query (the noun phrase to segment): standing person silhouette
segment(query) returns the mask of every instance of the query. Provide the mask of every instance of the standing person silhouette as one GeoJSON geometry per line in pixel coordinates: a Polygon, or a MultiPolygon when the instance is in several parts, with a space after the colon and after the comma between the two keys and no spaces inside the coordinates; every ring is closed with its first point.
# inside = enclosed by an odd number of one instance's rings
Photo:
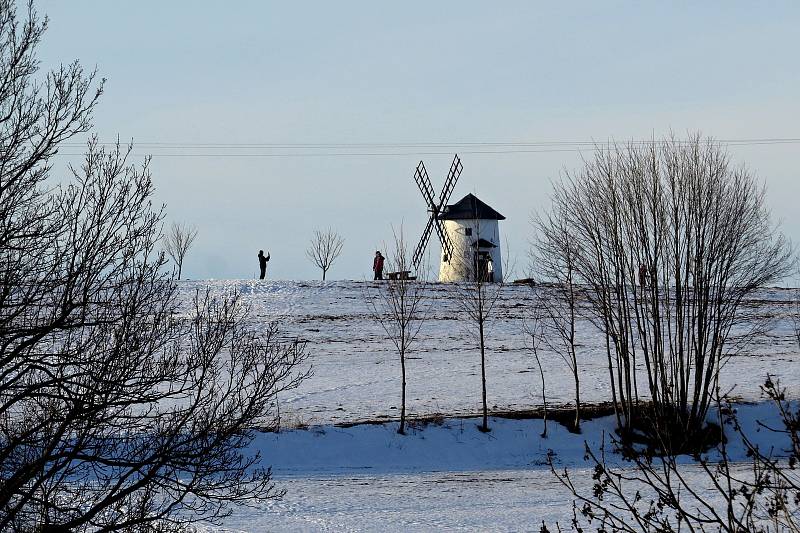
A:
{"type": "Polygon", "coordinates": [[[638,274],[640,287],[643,289],[648,285],[648,277],[649,273],[647,268],[644,263],[640,263],[639,272],[638,274]]]}
{"type": "Polygon", "coordinates": [[[258,256],[260,269],[260,279],[265,279],[267,262],[270,260],[270,256],[269,251],[265,257],[263,251],[264,250],[259,250],[258,256]]]}
{"type": "Polygon", "coordinates": [[[380,251],[376,251],[375,257],[373,262],[374,280],[382,280],[384,276],[382,276],[384,265],[384,257],[382,256],[380,251]]]}

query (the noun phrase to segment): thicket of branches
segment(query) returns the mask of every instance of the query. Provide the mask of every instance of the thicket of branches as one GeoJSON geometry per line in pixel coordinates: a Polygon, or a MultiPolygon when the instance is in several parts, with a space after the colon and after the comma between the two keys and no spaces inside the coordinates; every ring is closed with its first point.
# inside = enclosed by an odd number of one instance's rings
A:
{"type": "Polygon", "coordinates": [[[543,220],[543,247],[555,255],[562,276],[566,274],[568,251],[575,282],[585,290],[589,318],[606,336],[609,376],[618,424],[623,433],[632,438],[634,429],[644,430],[673,452],[700,443],[721,363],[756,333],[760,323],[742,315],[741,302],[756,290],[782,279],[790,265],[790,249],[771,224],[762,189],[747,168],[735,166],[719,144],[696,135],[685,141],[670,138],[657,142],[599,149],[578,174],[569,174],[555,187],[552,209],[543,220]],[[642,417],[642,394],[652,401],[648,416],[642,417]],[[569,248],[558,242],[565,233],[571,237],[569,248]]]}
{"type": "Polygon", "coordinates": [[[61,186],[50,181],[52,157],[62,142],[87,130],[101,87],[75,63],[38,78],[35,50],[46,26],[30,5],[21,20],[12,1],[0,0],[0,409],[0,530],[31,531],[59,530],[178,529],[196,520],[217,521],[229,512],[230,505],[278,496],[257,455],[246,452],[254,428],[272,424],[271,401],[279,391],[295,385],[305,376],[296,370],[305,357],[302,343],[280,341],[275,324],[259,335],[243,327],[246,312],[238,298],[197,294],[189,314],[177,315],[176,284],[163,270],[165,259],[158,251],[162,213],[151,206],[153,187],[147,164],[135,168],[118,146],[107,151],[91,141],[83,164],[61,186]]]}
{"type": "Polygon", "coordinates": [[[712,409],[720,424],[730,426],[734,437],[741,439],[750,458],[749,462],[737,463],[730,459],[725,439],[713,450],[717,457],[699,456],[697,464],[681,463],[675,455],[657,456],[647,450],[633,456],[628,467],[612,467],[607,464],[605,450],[592,450],[587,446],[587,456],[594,464],[592,494],[579,490],[567,470],[559,471],[551,466],[554,474],[571,492],[576,499],[576,510],[572,528],[578,532],[590,527],[599,531],[646,532],[710,531],[765,533],[800,530],[800,477],[797,466],[800,455],[800,410],[796,401],[790,403],[781,385],[769,378],[761,388],[766,397],[775,407],[780,416],[780,425],[774,427],[762,424],[759,430],[780,435],[775,441],[781,443],[781,447],[764,449],[755,444],[739,424],[734,407],[720,399],[712,409]]]}
{"type": "MultiPolygon", "coordinates": [[[[567,487],[575,498],[572,530],[583,531],[588,528],[627,532],[650,531],[657,532],[708,531],[772,533],[782,531],[800,531],[800,474],[797,469],[800,459],[800,401],[790,399],[779,381],[769,375],[761,388],[764,397],[777,413],[778,423],[756,422],[758,432],[768,435],[766,446],[758,444],[750,433],[741,426],[735,405],[721,395],[718,387],[714,390],[711,414],[722,428],[727,428],[726,436],[706,454],[695,454],[696,463],[681,462],[675,454],[656,454],[652,448],[632,449],[612,436],[610,448],[638,452],[628,454],[631,463],[621,467],[610,466],[606,460],[606,447],[596,450],[586,447],[586,456],[594,465],[592,494],[578,488],[568,470],[556,470],[551,461],[551,469],[559,481],[567,487]],[[735,440],[741,441],[749,461],[735,462],[728,451],[735,440]]],[[[800,348],[800,325],[797,301],[791,318],[795,321],[794,338],[800,348]]],[[[549,531],[543,524],[542,531],[549,531]]]]}

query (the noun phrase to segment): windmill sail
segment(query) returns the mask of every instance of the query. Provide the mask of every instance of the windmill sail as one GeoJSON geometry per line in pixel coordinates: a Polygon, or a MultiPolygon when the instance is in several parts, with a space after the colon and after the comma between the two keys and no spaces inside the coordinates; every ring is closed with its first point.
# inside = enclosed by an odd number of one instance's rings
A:
{"type": "Polygon", "coordinates": [[[416,247],[412,257],[412,264],[415,270],[417,270],[421,262],[431,234],[434,223],[431,216],[416,247]]]}
{"type": "Polygon", "coordinates": [[[418,164],[414,176],[415,181],[426,202],[430,216],[425,228],[412,256],[412,264],[416,271],[419,267],[430,239],[431,233],[435,230],[442,246],[443,254],[448,262],[452,257],[454,247],[449,237],[443,227],[438,217],[452,194],[463,167],[457,153],[454,158],[442,189],[436,202],[433,189],[423,161],[418,164]]]}
{"type": "Polygon", "coordinates": [[[439,208],[439,212],[447,204],[454,189],[457,181],[463,168],[463,166],[457,154],[455,155],[440,195],[439,208]]]}
{"type": "Polygon", "coordinates": [[[434,190],[432,186],[423,161],[420,161],[415,171],[414,178],[428,205],[429,209],[434,208],[434,190]]]}

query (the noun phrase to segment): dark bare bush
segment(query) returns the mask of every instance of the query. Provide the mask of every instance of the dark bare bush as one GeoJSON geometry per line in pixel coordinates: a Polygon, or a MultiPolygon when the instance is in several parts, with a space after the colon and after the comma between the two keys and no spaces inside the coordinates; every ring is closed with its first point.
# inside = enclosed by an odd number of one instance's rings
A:
{"type": "Polygon", "coordinates": [[[654,455],[646,451],[631,457],[632,462],[626,467],[608,466],[604,449],[597,451],[586,448],[587,457],[594,465],[592,494],[578,490],[567,470],[558,471],[550,462],[553,473],[575,496],[575,516],[571,527],[578,532],[587,530],[635,532],[721,531],[730,533],[796,531],[800,528],[800,476],[796,470],[800,455],[800,412],[797,401],[792,402],[786,399],[785,389],[768,377],[761,390],[780,415],[781,425],[774,428],[761,423],[761,430],[776,434],[777,448],[760,449],[738,423],[735,408],[725,401],[718,401],[713,408],[720,427],[730,426],[737,438],[741,439],[750,458],[748,462],[736,462],[729,457],[727,441],[723,440],[714,448],[714,457],[699,454],[697,464],[682,463],[673,455],[654,455]]]}
{"type": "Polygon", "coordinates": [[[735,166],[720,145],[697,135],[684,142],[671,137],[660,142],[600,148],[579,174],[569,174],[555,188],[552,210],[542,220],[543,248],[560,256],[550,261],[561,266],[560,277],[566,276],[568,264],[574,268],[574,281],[587,297],[587,316],[605,334],[610,382],[622,438],[633,437],[638,429],[646,431],[652,443],[666,446],[668,452],[690,451],[704,427],[718,379],[718,370],[728,357],[761,332],[764,324],[742,314],[741,303],[757,290],[781,279],[790,270],[790,250],[784,239],[771,224],[762,189],[747,169],[735,166]],[[639,409],[643,400],[652,401],[653,416],[643,417],[639,409]],[[564,234],[570,235],[570,246],[564,248],[559,241],[564,234]]]}
{"type": "Polygon", "coordinates": [[[153,187],[147,164],[136,169],[119,146],[107,151],[91,140],[83,165],[64,181],[51,174],[52,158],[63,141],[86,131],[100,91],[77,63],[50,73],[38,84],[35,51],[46,26],[29,5],[26,20],[20,20],[13,2],[0,0],[0,317],[0,530],[176,530],[198,520],[220,521],[234,505],[279,496],[257,455],[247,451],[254,429],[272,419],[271,401],[277,393],[297,384],[305,375],[296,370],[305,357],[302,343],[280,341],[275,324],[259,335],[243,327],[246,311],[236,295],[218,298],[206,293],[197,293],[187,314],[179,314],[175,281],[164,272],[164,256],[157,252],[163,215],[151,206],[153,187]]]}

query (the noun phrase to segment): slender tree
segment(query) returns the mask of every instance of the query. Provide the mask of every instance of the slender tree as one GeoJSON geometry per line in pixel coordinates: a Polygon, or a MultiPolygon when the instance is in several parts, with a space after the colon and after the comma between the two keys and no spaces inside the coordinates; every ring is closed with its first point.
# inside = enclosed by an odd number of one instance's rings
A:
{"type": "Polygon", "coordinates": [[[542,439],[547,437],[548,406],[546,392],[546,380],[541,361],[540,354],[541,348],[547,335],[547,330],[543,325],[543,314],[537,311],[535,311],[528,321],[525,322],[524,328],[526,333],[530,338],[531,342],[530,346],[540,374],[541,393],[543,409],[543,431],[541,434],[542,439]]]}
{"type": "MultiPolygon", "coordinates": [[[[486,336],[489,322],[503,287],[503,283],[491,283],[487,280],[478,267],[477,257],[478,249],[465,244],[460,244],[468,248],[454,251],[451,261],[455,261],[457,271],[461,272],[461,277],[469,281],[454,283],[456,299],[464,318],[463,322],[468,332],[476,341],[480,352],[481,378],[482,419],[480,430],[484,432],[490,431],[488,424],[488,410],[486,368],[486,336]]],[[[473,237],[476,244],[481,239],[480,222],[476,216],[473,221],[473,237]]],[[[506,267],[506,275],[510,275],[506,267]]]]}
{"type": "Polygon", "coordinates": [[[182,268],[185,257],[197,236],[197,228],[183,223],[177,223],[173,222],[168,233],[164,237],[165,250],[178,267],[177,278],[181,279],[182,268]]]}
{"type": "MultiPolygon", "coordinates": [[[[399,356],[401,365],[401,415],[398,433],[405,434],[406,412],[406,356],[411,352],[422,326],[428,317],[430,312],[428,286],[425,280],[426,268],[419,268],[416,280],[401,276],[390,277],[386,283],[374,288],[374,293],[367,287],[364,298],[375,319],[381,326],[395,347],[399,356]]],[[[401,227],[400,233],[394,233],[394,243],[392,251],[386,260],[391,271],[402,272],[410,270],[411,260],[401,227]]]]}
{"type": "Polygon", "coordinates": [[[577,258],[577,250],[565,221],[555,219],[551,215],[544,219],[535,216],[532,221],[535,233],[531,254],[531,270],[538,273],[535,278],[539,283],[533,289],[537,299],[537,312],[541,312],[540,331],[542,340],[547,347],[561,358],[571,373],[574,387],[575,414],[573,425],[575,431],[580,431],[580,377],[577,354],[577,350],[578,288],[576,284],[575,262],[577,258]]]}
{"type": "Polygon", "coordinates": [[[324,231],[316,229],[311,240],[310,245],[306,252],[307,256],[316,266],[322,270],[322,280],[325,281],[327,272],[331,267],[333,263],[340,255],[344,244],[344,239],[336,232],[330,228],[324,231]]]}

